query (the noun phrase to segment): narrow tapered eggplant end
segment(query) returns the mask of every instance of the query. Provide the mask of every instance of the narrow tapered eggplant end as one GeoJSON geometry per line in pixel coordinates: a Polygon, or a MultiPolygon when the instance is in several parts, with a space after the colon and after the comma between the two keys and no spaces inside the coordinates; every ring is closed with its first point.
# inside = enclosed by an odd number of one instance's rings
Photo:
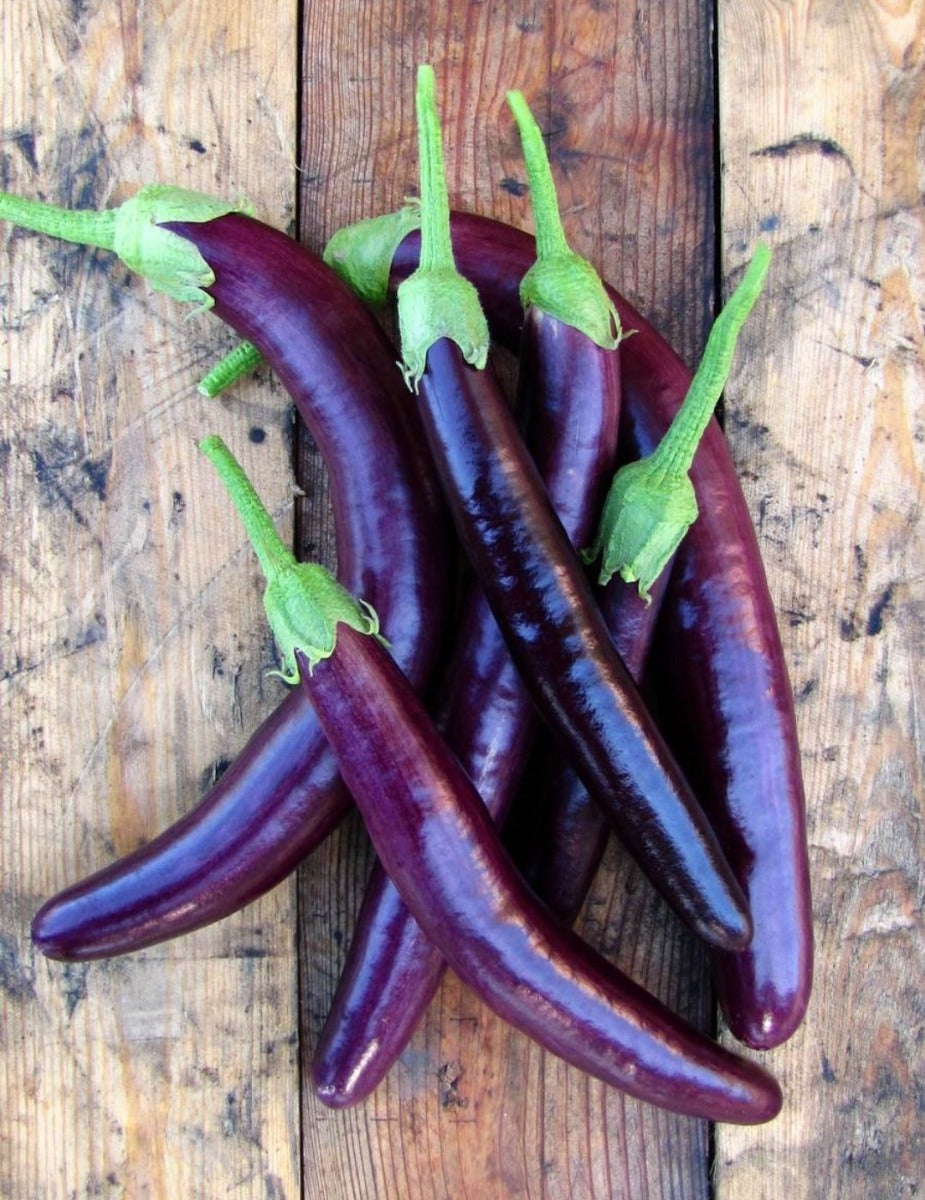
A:
{"type": "Polygon", "coordinates": [[[72,959],[73,955],[68,952],[67,938],[59,926],[60,907],[53,898],[42,906],[34,916],[31,927],[31,941],[35,948],[46,957],[54,960],[67,961],[72,959]]]}
{"type": "Polygon", "coordinates": [[[770,1051],[786,1043],[803,1024],[812,991],[812,952],[794,956],[790,964],[789,983],[773,985],[766,980],[763,987],[757,986],[754,979],[754,959],[747,953],[743,956],[724,954],[717,956],[714,973],[718,1000],[724,1021],[730,1033],[742,1044],[757,1051],[770,1051]]]}
{"type": "Polygon", "coordinates": [[[112,946],[101,943],[94,933],[95,914],[93,901],[85,899],[82,885],[78,884],[55,895],[45,902],[36,913],[31,924],[31,940],[34,947],[47,959],[65,962],[91,961],[120,953],[125,948],[116,943],[112,946]]]}
{"type": "Polygon", "coordinates": [[[724,1123],[750,1125],[765,1124],[775,1119],[781,1112],[783,1105],[783,1094],[779,1082],[766,1070],[757,1064],[743,1059],[736,1088],[732,1096],[728,1114],[719,1109],[712,1119],[724,1123]]]}

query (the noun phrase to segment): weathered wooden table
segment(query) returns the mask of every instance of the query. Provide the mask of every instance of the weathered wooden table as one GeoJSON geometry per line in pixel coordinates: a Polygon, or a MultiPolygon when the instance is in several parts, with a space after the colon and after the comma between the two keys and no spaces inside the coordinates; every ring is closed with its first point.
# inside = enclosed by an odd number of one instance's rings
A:
{"type": "MultiPolygon", "coordinates": [[[[312,1097],[305,1071],[344,953],[371,854],[361,824],[352,819],[284,886],[223,923],[159,948],[86,967],[44,961],[29,946],[29,919],[45,896],[149,838],[189,808],[280,697],[252,568],[197,438],[213,429],[248,451],[259,489],[304,551],[331,556],[324,476],[278,384],[262,371],[225,403],[203,400],[194,383],[232,338],[212,317],[190,317],[98,254],[2,229],[0,612],[2,803],[0,810],[0,1195],[15,1200],[85,1197],[559,1200],[778,1200],[901,1200],[923,1187],[922,715],[918,671],[923,652],[923,148],[925,7],[920,0],[739,0],[621,3],[190,3],[44,5],[0,0],[2,187],[71,205],[105,207],[154,179],[252,199],[259,214],[318,248],[339,224],[396,205],[415,183],[413,74],[421,60],[437,67],[454,204],[528,225],[523,169],[504,90],[521,87],[546,125],[569,236],[693,362],[718,298],[760,234],[777,250],[766,299],[750,324],[726,396],[725,423],[761,539],[797,694],[808,793],[818,955],[817,985],[804,1030],[767,1060],[787,1093],[783,1115],[765,1128],[711,1128],[624,1099],[557,1062],[502,1025],[449,976],[405,1057],[369,1101],[354,1111],[328,1112],[312,1097]]],[[[585,935],[691,1020],[708,1029],[715,1020],[705,960],[613,847],[580,922],[585,935]]]]}

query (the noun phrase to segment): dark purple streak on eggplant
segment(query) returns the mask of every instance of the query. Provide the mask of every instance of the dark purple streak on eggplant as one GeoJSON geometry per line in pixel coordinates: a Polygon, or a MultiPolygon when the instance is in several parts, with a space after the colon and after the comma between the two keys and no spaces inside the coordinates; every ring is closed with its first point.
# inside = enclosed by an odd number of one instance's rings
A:
{"type": "Polygon", "coordinates": [[[213,438],[202,444],[230,488],[268,578],[266,609],[287,668],[295,669],[334,750],[380,859],[418,922],[459,976],[500,1016],[569,1063],[636,1097],[677,1112],[715,1121],[758,1123],[772,1119],[781,1109],[780,1088],[760,1066],[738,1057],[697,1033],[551,917],[518,875],[479,796],[408,681],[378,640],[378,624],[370,610],[324,581],[322,567],[297,563],[274,535],[271,521],[229,453],[213,438]]]}
{"type": "MultiPolygon", "coordinates": [[[[714,419],[706,431],[690,471],[701,513],[677,553],[658,637],[665,671],[660,704],[672,726],[670,743],[703,802],[746,895],[755,927],[751,944],[744,951],[714,956],[713,964],[722,1011],[733,1035],[754,1048],[769,1049],[790,1038],[803,1020],[812,987],[813,938],[804,788],[792,692],[777,623],[751,516],[722,430],[714,419]]],[[[625,298],[609,288],[624,328],[636,331],[621,346],[622,410],[621,442],[641,455],[652,451],[686,395],[692,373],[669,345],[625,298]]],[[[453,213],[451,220],[454,254],[460,271],[475,284],[495,339],[515,350],[520,336],[519,282],[535,253],[530,235],[489,218],[453,213]]],[[[397,284],[418,265],[420,236],[412,233],[402,241],[393,259],[392,284],[397,284]]]]}
{"type": "MultiPolygon", "coordinates": [[[[331,479],[339,578],[350,588],[369,597],[390,624],[393,652],[416,685],[425,685],[436,657],[445,613],[448,547],[442,502],[395,362],[396,354],[373,317],[321,260],[282,233],[239,213],[200,222],[172,222],[168,228],[198,250],[215,276],[206,286],[215,314],[257,345],[289,392],[319,447],[331,479]]],[[[294,689],[253,735],[233,765],[191,812],[142,848],[50,898],[35,916],[31,933],[37,947],[52,958],[87,959],[127,952],[194,930],[234,912],[283,880],[349,810],[350,801],[312,709],[299,689],[294,689]]]]}
{"type": "MultiPolygon", "coordinates": [[[[601,807],[594,803],[573,767],[552,742],[538,744],[525,776],[524,784],[504,831],[504,840],[525,879],[561,921],[571,925],[579,915],[610,839],[612,827],[601,807]]],[[[635,587],[616,576],[595,594],[615,647],[635,682],[640,685],[669,576],[667,571],[651,587],[649,604],[642,600],[635,587]]]]}

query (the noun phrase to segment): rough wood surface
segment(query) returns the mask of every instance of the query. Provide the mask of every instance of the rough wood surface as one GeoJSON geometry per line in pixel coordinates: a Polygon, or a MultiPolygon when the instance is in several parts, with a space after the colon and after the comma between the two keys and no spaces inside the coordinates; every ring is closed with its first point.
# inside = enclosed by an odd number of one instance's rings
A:
{"type": "Polygon", "coordinates": [[[722,143],[722,251],[726,273],[740,267],[745,246],[763,235],[777,248],[767,297],[727,394],[728,432],[742,469],[777,601],[797,695],[809,804],[817,952],[816,990],[804,1028],[792,1042],[769,1057],[790,1098],[782,1118],[754,1135],[723,1128],[717,1138],[717,1195],[725,1200],[908,1198],[921,1192],[925,1159],[922,1112],[925,963],[923,957],[922,716],[918,682],[923,646],[923,437],[925,230],[922,196],[925,7],[920,3],[837,2],[770,4],[725,0],[719,7],[719,67],[722,143]]]}
{"type": "MultiPolygon", "coordinates": [[[[718,252],[724,284],[760,234],[776,247],[768,298],[750,324],[726,402],[727,426],[762,542],[797,691],[808,787],[818,953],[818,983],[804,1032],[768,1058],[788,1096],[783,1116],[766,1128],[716,1130],[623,1099],[558,1063],[497,1021],[449,975],[407,1053],[371,1100],[350,1113],[329,1113],[314,1100],[304,1074],[352,928],[370,855],[362,825],[351,818],[291,881],[235,917],[175,943],[91,967],[47,963],[29,947],[28,921],[45,896],[147,839],[191,806],[278,698],[253,570],[196,438],[215,428],[246,456],[260,489],[304,551],[332,553],[324,474],[310,443],[299,446],[300,501],[292,505],[290,405],[265,371],[220,405],[195,394],[197,376],[232,340],[214,320],[186,315],[99,254],[0,228],[0,469],[0,1195],[16,1200],[81,1197],[459,1200],[707,1200],[904,1200],[922,1191],[922,728],[915,669],[922,655],[923,145],[925,5],[919,0],[719,0],[717,15],[693,0],[647,4],[319,3],[297,6],[77,4],[66,7],[0,0],[0,187],[73,205],[105,206],[152,177],[251,198],[262,215],[318,248],[338,224],[395,205],[415,185],[414,66],[428,58],[438,70],[453,202],[528,226],[524,173],[503,92],[521,87],[547,128],[569,236],[693,360],[704,343],[718,252]]],[[[580,920],[584,934],[690,1019],[709,1029],[713,1016],[705,962],[614,846],[580,920]]]]}
{"type": "MultiPolygon", "coordinates": [[[[192,805],[279,694],[263,677],[270,653],[240,533],[195,440],[215,429],[245,454],[283,522],[292,514],[288,403],[278,387],[248,385],[228,407],[206,401],[195,392],[198,375],[232,340],[214,318],[190,316],[102,255],[2,227],[2,500],[0,520],[0,697],[3,794],[0,821],[0,1194],[13,1200],[99,1196],[149,1198],[298,1195],[299,1185],[298,1073],[293,890],[290,885],[226,923],[165,947],[91,966],[53,964],[32,953],[28,924],[41,899],[152,836],[192,805]]],[[[250,198],[279,225],[291,220],[294,201],[295,6],[275,6],[271,19],[245,5],[43,5],[2,0],[0,83],[3,188],[61,203],[102,208],[154,178],[250,198]]]]}

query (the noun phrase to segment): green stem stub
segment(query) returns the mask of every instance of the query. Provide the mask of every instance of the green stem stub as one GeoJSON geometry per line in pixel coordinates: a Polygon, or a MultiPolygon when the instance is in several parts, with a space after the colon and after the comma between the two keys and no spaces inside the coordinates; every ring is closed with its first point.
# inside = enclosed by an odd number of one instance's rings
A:
{"type": "Polygon", "coordinates": [[[354,597],[319,563],[300,563],[280,538],[267,511],[240,465],[220,437],[211,435],[200,443],[200,448],[215,466],[244,525],[267,581],[264,597],[264,607],[280,651],[284,670],[277,673],[288,683],[293,684],[299,680],[298,654],[304,656],[310,669],[335,651],[337,624],[346,624],[364,634],[379,636],[379,623],[375,611],[365,602],[354,597]]]}
{"type": "Polygon", "coordinates": [[[403,373],[409,386],[414,390],[426,367],[427,353],[433,344],[445,337],[456,342],[466,361],[478,369],[485,367],[489,346],[489,330],[475,287],[458,272],[455,265],[450,234],[450,211],[444,171],[441,131],[436,106],[433,68],[423,64],[418,70],[416,100],[419,143],[421,249],[419,267],[397,288],[398,314],[403,373]]]}
{"type": "Polygon", "coordinates": [[[264,361],[261,352],[251,341],[244,339],[236,344],[224,357],[214,364],[198,384],[198,392],[209,398],[215,398],[231,387],[246,375],[251,374],[264,361]]]}
{"type": "Polygon", "coordinates": [[[396,211],[365,219],[336,231],[327,243],[323,255],[324,260],[364,302],[374,307],[383,307],[387,301],[392,264],[397,248],[407,235],[420,227],[420,204],[415,200],[410,200],[396,211]]]}
{"type": "Polygon", "coordinates": [[[542,133],[521,92],[510,91],[507,99],[518,126],[530,188],[536,240],[536,260],[521,281],[520,298],[525,311],[532,306],[579,330],[603,348],[614,349],[624,336],[617,311],[599,275],[590,262],[573,251],[568,244],[561,220],[553,177],[542,133]]]}
{"type": "Polygon", "coordinates": [[[250,207],[243,202],[230,203],[196,192],[168,185],[148,185],[117,208],[98,212],[74,211],[0,192],[0,218],[32,230],[75,243],[92,246],[113,252],[132,270],[146,278],[152,288],[178,300],[209,308],[214,302],[206,290],[215,280],[215,274],[191,242],[162,226],[171,222],[206,222],[232,212],[251,213],[250,207]]]}
{"type": "Polygon", "coordinates": [[[612,482],[594,541],[581,556],[589,563],[601,556],[599,583],[606,584],[617,571],[626,582],[638,582],[640,595],[648,601],[649,591],[698,515],[697,500],[688,474],[697,448],[729,375],[739,331],[762,291],[770,261],[770,249],[760,242],[739,284],[714,322],[700,363],[683,402],[658,446],[649,456],[620,468],[612,482]]]}

